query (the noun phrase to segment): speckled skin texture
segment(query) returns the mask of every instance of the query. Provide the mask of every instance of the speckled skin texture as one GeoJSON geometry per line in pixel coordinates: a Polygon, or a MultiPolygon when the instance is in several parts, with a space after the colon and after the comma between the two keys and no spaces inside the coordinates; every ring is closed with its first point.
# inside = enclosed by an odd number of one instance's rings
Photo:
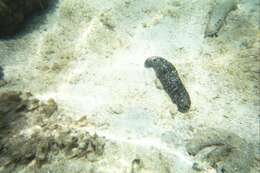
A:
{"type": "Polygon", "coordinates": [[[170,62],[163,58],[159,57],[149,57],[145,62],[145,67],[149,68],[153,68],[164,89],[170,97],[173,102],[177,105],[179,111],[183,113],[187,112],[189,110],[191,103],[189,95],[184,86],[180,78],[176,69],[170,62]]]}

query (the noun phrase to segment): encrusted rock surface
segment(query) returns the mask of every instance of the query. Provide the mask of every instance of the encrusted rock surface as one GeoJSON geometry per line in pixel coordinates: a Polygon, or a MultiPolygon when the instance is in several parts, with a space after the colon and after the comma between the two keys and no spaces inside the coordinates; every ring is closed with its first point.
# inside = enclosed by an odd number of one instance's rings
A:
{"type": "Polygon", "coordinates": [[[250,168],[251,168],[254,157],[253,145],[249,143],[244,139],[240,137],[235,134],[222,130],[218,129],[205,129],[207,130],[202,130],[198,132],[195,136],[186,146],[188,153],[194,156],[201,155],[199,160],[203,162],[204,161],[209,162],[209,164],[217,170],[217,173],[245,173],[250,172],[250,168]],[[205,152],[205,149],[211,147],[210,151],[205,152]]]}
{"type": "Polygon", "coordinates": [[[4,76],[3,68],[0,66],[0,80],[2,80],[4,76]]]}
{"type": "Polygon", "coordinates": [[[209,20],[206,27],[205,34],[204,36],[206,37],[210,37],[217,36],[218,34],[218,33],[224,24],[224,23],[230,12],[237,9],[238,0],[220,0],[218,2],[217,0],[215,5],[209,13],[209,20]]]}
{"type": "Polygon", "coordinates": [[[96,135],[91,135],[85,131],[75,127],[78,122],[71,122],[68,124],[69,121],[64,122],[61,120],[57,120],[58,111],[58,107],[56,103],[53,99],[49,99],[46,103],[40,101],[33,97],[31,93],[25,93],[13,91],[0,93],[0,129],[1,127],[0,136],[0,172],[2,173],[15,166],[20,165],[27,165],[35,162],[36,167],[42,166],[46,162],[50,161],[54,157],[60,153],[64,153],[65,157],[72,158],[84,158],[88,161],[92,162],[97,160],[99,156],[103,154],[105,143],[104,139],[99,137],[96,135]]]}

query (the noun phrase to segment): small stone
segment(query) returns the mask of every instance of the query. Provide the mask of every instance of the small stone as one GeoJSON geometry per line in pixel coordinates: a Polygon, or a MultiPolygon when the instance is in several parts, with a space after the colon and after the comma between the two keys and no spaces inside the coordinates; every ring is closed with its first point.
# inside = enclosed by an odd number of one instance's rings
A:
{"type": "Polygon", "coordinates": [[[49,99],[47,102],[47,104],[43,104],[42,107],[41,113],[43,113],[48,117],[50,117],[56,110],[57,112],[58,107],[56,103],[53,99],[49,99]]]}
{"type": "Polygon", "coordinates": [[[3,69],[0,65],[0,81],[3,80],[4,74],[3,69]]]}
{"type": "Polygon", "coordinates": [[[176,117],[178,110],[177,112],[177,107],[171,107],[169,111],[169,113],[170,113],[172,118],[174,119],[176,117]]]}
{"type": "Polygon", "coordinates": [[[72,151],[72,157],[75,157],[80,155],[81,151],[77,148],[73,148],[72,151]]]}
{"type": "Polygon", "coordinates": [[[142,160],[138,158],[137,158],[133,160],[131,164],[131,173],[138,173],[142,167],[142,160]]]}
{"type": "Polygon", "coordinates": [[[1,80],[0,78],[0,87],[2,87],[6,85],[8,83],[4,80],[1,80]]]}
{"type": "Polygon", "coordinates": [[[100,21],[104,26],[110,30],[112,30],[112,32],[115,28],[115,26],[112,21],[111,16],[108,12],[106,13],[104,13],[100,14],[100,21]]]}
{"type": "Polygon", "coordinates": [[[90,153],[90,152],[94,152],[94,148],[95,148],[92,142],[89,142],[87,147],[86,151],[90,153]]]}
{"type": "Polygon", "coordinates": [[[203,170],[197,162],[195,162],[192,167],[193,170],[198,171],[202,171],[203,170]]]}
{"type": "Polygon", "coordinates": [[[78,148],[82,150],[86,148],[86,143],[82,142],[81,141],[78,145],[78,148]]]}
{"type": "Polygon", "coordinates": [[[4,114],[8,112],[13,110],[17,110],[18,107],[22,104],[22,100],[20,96],[21,94],[20,92],[10,91],[8,92],[6,92],[0,93],[0,113],[3,113],[4,114]]]}
{"type": "Polygon", "coordinates": [[[37,146],[36,153],[36,157],[37,161],[42,161],[46,159],[46,156],[48,152],[48,143],[47,139],[46,141],[41,140],[39,144],[37,146]]]}
{"type": "Polygon", "coordinates": [[[91,162],[97,161],[97,157],[95,153],[88,153],[87,155],[87,159],[91,162]]]}
{"type": "Polygon", "coordinates": [[[35,159],[33,160],[29,163],[27,167],[32,170],[36,169],[37,167],[37,161],[35,159]]]}
{"type": "Polygon", "coordinates": [[[96,138],[96,143],[95,148],[96,150],[95,151],[97,155],[102,155],[104,151],[105,145],[105,139],[103,138],[96,138]]]}
{"type": "Polygon", "coordinates": [[[109,108],[110,112],[114,114],[122,114],[123,112],[123,106],[119,104],[120,105],[114,105],[109,108]]]}
{"type": "Polygon", "coordinates": [[[63,64],[58,63],[54,63],[51,68],[51,70],[57,72],[55,71],[59,71],[62,70],[63,66],[63,64]]]}
{"type": "Polygon", "coordinates": [[[147,25],[147,23],[143,23],[143,27],[145,28],[149,27],[147,25]]]}
{"type": "Polygon", "coordinates": [[[30,100],[27,106],[27,110],[30,111],[32,111],[38,108],[39,106],[39,100],[37,99],[34,99],[30,100]]]}
{"type": "Polygon", "coordinates": [[[4,166],[0,166],[0,172],[4,172],[2,171],[6,168],[4,166]]]}

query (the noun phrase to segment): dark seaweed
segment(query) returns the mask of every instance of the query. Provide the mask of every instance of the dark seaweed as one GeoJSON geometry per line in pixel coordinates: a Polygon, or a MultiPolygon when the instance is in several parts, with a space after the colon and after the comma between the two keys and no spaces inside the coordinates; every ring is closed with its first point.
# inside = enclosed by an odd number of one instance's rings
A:
{"type": "Polygon", "coordinates": [[[149,68],[153,68],[155,72],[157,77],[160,81],[162,84],[164,89],[170,97],[173,103],[177,105],[179,111],[183,113],[187,112],[189,110],[191,103],[189,95],[184,86],[181,80],[175,67],[169,62],[163,58],[159,57],[149,57],[145,62],[145,67],[149,68]]]}
{"type": "Polygon", "coordinates": [[[0,65],[0,80],[3,80],[4,74],[3,69],[0,65]]]}

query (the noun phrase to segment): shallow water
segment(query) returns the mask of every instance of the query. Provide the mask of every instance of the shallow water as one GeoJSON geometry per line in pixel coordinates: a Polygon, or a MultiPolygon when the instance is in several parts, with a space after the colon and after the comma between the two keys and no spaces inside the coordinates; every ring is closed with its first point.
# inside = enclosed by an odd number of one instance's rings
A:
{"type": "MultiPolygon", "coordinates": [[[[0,39],[0,64],[3,69],[5,84],[0,86],[1,92],[12,90],[25,92],[30,91],[39,101],[45,101],[50,98],[54,99],[58,106],[57,116],[52,118],[50,123],[67,124],[62,128],[71,128],[105,137],[106,141],[105,151],[98,161],[90,162],[81,158],[71,159],[65,156],[56,156],[46,163],[36,171],[63,172],[80,172],[133,173],[142,173],[197,172],[191,167],[196,159],[187,153],[185,146],[198,130],[210,128],[225,130],[240,137],[255,146],[259,145],[259,69],[259,41],[260,37],[259,24],[258,0],[240,1],[237,9],[229,13],[225,23],[218,33],[218,37],[203,37],[208,19],[208,12],[215,6],[212,0],[163,0],[159,2],[155,0],[145,0],[141,1],[131,0],[94,1],[84,0],[63,0],[53,4],[50,9],[28,20],[24,29],[16,35],[8,39],[0,39]],[[144,67],[145,60],[151,56],[158,56],[163,57],[172,63],[176,68],[183,83],[191,97],[191,109],[186,113],[180,113],[160,84],[153,70],[144,67]],[[143,163],[135,169],[131,167],[132,161],[137,158],[143,163]],[[88,123],[79,126],[76,122],[85,117],[88,123]]],[[[32,133],[38,125],[36,120],[18,133],[32,133]]],[[[32,172],[30,165],[19,165],[12,172],[32,172]]],[[[216,172],[215,168],[206,165],[202,172],[216,172]]],[[[258,168],[253,166],[251,172],[257,172],[258,168]]],[[[0,164],[0,173],[6,170],[0,164]]]]}

